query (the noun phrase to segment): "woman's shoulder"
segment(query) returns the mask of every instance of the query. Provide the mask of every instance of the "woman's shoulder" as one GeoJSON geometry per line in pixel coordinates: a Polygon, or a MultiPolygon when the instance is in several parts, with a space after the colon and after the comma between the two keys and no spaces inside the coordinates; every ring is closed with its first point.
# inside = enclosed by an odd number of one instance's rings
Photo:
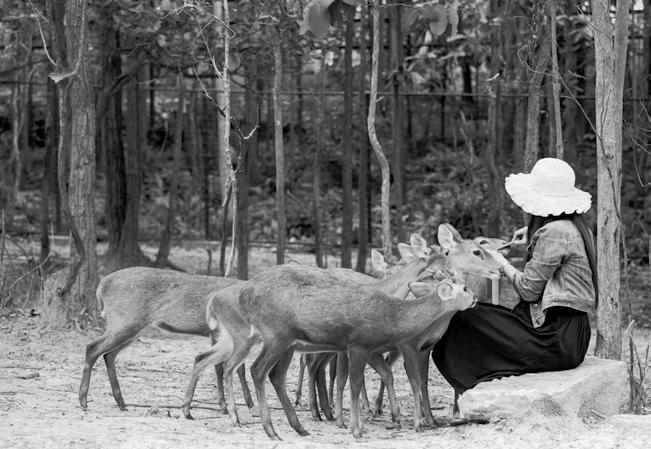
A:
{"type": "Polygon", "coordinates": [[[564,219],[560,220],[556,220],[546,224],[536,231],[532,237],[532,240],[536,240],[542,238],[563,241],[571,241],[581,237],[581,234],[575,224],[570,219],[564,219]]]}

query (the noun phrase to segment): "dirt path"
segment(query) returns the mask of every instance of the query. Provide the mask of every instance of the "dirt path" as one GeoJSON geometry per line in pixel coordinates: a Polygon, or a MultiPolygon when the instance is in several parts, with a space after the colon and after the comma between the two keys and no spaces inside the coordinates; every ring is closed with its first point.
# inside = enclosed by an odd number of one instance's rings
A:
{"type": "MultiPolygon", "coordinates": [[[[403,417],[403,430],[397,431],[384,429],[390,420],[366,418],[364,439],[357,444],[346,429],[339,429],[330,422],[313,422],[305,405],[299,407],[299,418],[311,435],[301,438],[289,427],[270,386],[267,390],[276,428],[284,442],[278,444],[267,439],[256,417],[247,410],[240,396],[238,400],[242,428],[232,428],[228,417],[214,410],[194,409],[195,421],[185,420],[178,409],[169,409],[164,405],[179,405],[188,378],[194,354],[206,348],[207,340],[200,338],[176,336],[155,332],[142,337],[118,357],[117,368],[125,400],[129,404],[150,404],[147,408],[131,407],[125,412],[120,412],[112,398],[103,360],[98,361],[91,380],[88,413],[78,407],[77,393],[85,346],[91,337],[70,332],[41,333],[39,318],[17,317],[12,318],[0,317],[0,448],[170,448],[235,447],[258,448],[292,447],[297,448],[354,446],[374,448],[486,448],[556,447],[561,448],[644,448],[651,442],[651,420],[646,417],[623,416],[602,420],[586,421],[564,418],[516,423],[503,421],[486,425],[469,425],[458,427],[443,427],[416,434],[409,428],[413,402],[403,368],[396,368],[396,386],[403,417]]],[[[435,415],[444,421],[451,415],[451,389],[432,367],[430,381],[435,415]]],[[[209,407],[215,407],[213,390],[214,372],[209,372],[200,380],[196,398],[209,407]]],[[[370,397],[375,398],[378,381],[375,373],[369,371],[366,378],[370,397]]],[[[296,384],[297,366],[292,366],[288,386],[292,397],[296,384]]],[[[640,330],[637,334],[645,346],[651,339],[651,330],[640,330]]]]}

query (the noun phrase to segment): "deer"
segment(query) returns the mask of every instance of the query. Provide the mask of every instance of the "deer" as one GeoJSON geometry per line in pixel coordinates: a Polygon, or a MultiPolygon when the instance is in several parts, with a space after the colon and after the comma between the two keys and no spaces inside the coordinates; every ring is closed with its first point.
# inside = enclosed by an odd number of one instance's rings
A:
{"type": "MultiPolygon", "coordinates": [[[[236,310],[241,306],[242,297],[247,289],[255,288],[259,282],[269,282],[256,276],[240,294],[240,302],[233,304],[230,295],[226,295],[226,291],[217,292],[211,299],[207,315],[207,320],[211,328],[218,334],[217,343],[211,350],[197,356],[184,401],[184,415],[188,416],[190,403],[200,372],[211,364],[231,360],[224,367],[226,383],[227,370],[232,370],[241,364],[249,353],[256,340],[255,328],[247,324],[249,320],[247,317],[235,319],[220,319],[218,312],[211,316],[211,311],[224,310],[230,307],[236,310]],[[222,344],[222,337],[228,342],[222,344]],[[236,330],[226,330],[233,326],[236,330]]],[[[455,245],[449,249],[437,251],[427,259],[426,264],[417,257],[409,263],[397,274],[375,284],[363,285],[356,284],[351,286],[355,288],[380,290],[384,295],[391,286],[404,292],[395,296],[403,298],[408,290],[404,272],[409,267],[418,267],[417,276],[428,276],[432,273],[426,270],[432,265],[437,267],[444,266],[446,259],[442,252],[450,256],[450,260],[465,260],[465,267],[469,270],[474,270],[483,275],[494,276],[498,271],[494,268],[486,268],[482,262],[485,252],[477,245],[470,251],[462,245],[455,245]]],[[[337,277],[329,270],[317,270],[306,276],[295,276],[301,283],[285,288],[277,288],[277,294],[301,298],[305,289],[316,288],[326,289],[338,284],[345,285],[351,284],[337,277]]],[[[287,397],[284,380],[287,367],[292,354],[281,357],[277,366],[267,371],[280,399],[290,424],[301,435],[307,434],[298,421],[291,403],[287,397]]],[[[394,398],[392,402],[392,418],[397,428],[399,425],[399,407],[393,405],[394,398]]],[[[236,411],[229,404],[227,408],[234,424],[238,422],[236,411]]],[[[380,353],[372,353],[371,358],[383,361],[380,353]]],[[[270,422],[263,424],[271,437],[270,422]]],[[[263,415],[265,404],[259,403],[260,411],[263,415]]],[[[299,350],[303,347],[297,343],[299,350]]],[[[297,271],[302,268],[294,267],[297,271]]]]}
{"type": "MultiPolygon", "coordinates": [[[[432,427],[437,425],[436,421],[432,415],[427,385],[429,365],[429,356],[434,346],[440,339],[446,331],[451,319],[454,314],[445,314],[422,334],[404,342],[388,355],[387,362],[391,367],[396,362],[400,354],[403,356],[408,377],[413,388],[421,390],[420,399],[425,419],[428,426],[432,427]]],[[[467,273],[460,270],[455,273],[457,279],[461,279],[475,294],[479,302],[484,302],[487,298],[486,282],[485,277],[467,273]]],[[[509,252],[505,247],[507,241],[497,238],[475,237],[473,242],[488,250],[496,250],[505,255],[509,252]]],[[[382,383],[375,404],[375,415],[381,415],[384,386],[382,383]]],[[[449,237],[452,237],[453,241],[459,241],[462,237],[455,231],[449,236],[438,236],[443,246],[449,246],[449,237]]],[[[454,416],[458,416],[458,395],[455,391],[453,411],[454,416]]],[[[494,288],[493,293],[493,303],[496,299],[494,288]]],[[[491,282],[495,283],[497,279],[493,277],[491,282]]],[[[415,396],[415,400],[419,401],[419,396],[415,396]]],[[[422,425],[415,422],[415,426],[422,425]]],[[[493,259],[489,258],[489,262],[493,259]]]]}
{"type": "MultiPolygon", "coordinates": [[[[205,313],[208,300],[211,293],[226,287],[238,284],[243,281],[230,278],[189,274],[168,270],[143,267],[133,267],[111,273],[100,282],[96,293],[103,315],[106,319],[106,331],[102,336],[87,345],[85,355],[85,362],[79,392],[79,401],[82,409],[87,411],[87,397],[92,369],[98,357],[103,354],[114,399],[121,410],[126,410],[125,404],[115,370],[115,361],[118,354],[131,343],[148,327],[155,326],[170,332],[203,336],[210,335],[205,313]]],[[[238,372],[246,404],[250,409],[254,406],[245,377],[244,366],[238,372]]],[[[218,381],[217,396],[222,412],[226,413],[222,382],[222,366],[215,366],[218,381]]]]}
{"type": "MultiPolygon", "coordinates": [[[[423,272],[427,277],[430,273],[424,270],[428,267],[428,258],[427,254],[430,250],[422,237],[413,234],[411,240],[415,249],[411,250],[421,257],[414,256],[412,264],[405,264],[399,272],[383,280],[381,286],[384,290],[392,292],[403,299],[409,292],[407,281],[416,280],[423,272]]],[[[350,269],[318,269],[312,282],[316,283],[323,282],[322,276],[335,283],[348,283],[356,286],[378,281],[370,276],[363,275],[350,269]]],[[[388,390],[394,426],[399,428],[399,410],[396,397],[393,388],[393,383],[391,371],[382,357],[378,355],[370,360],[370,365],[377,371],[388,386],[388,390]]],[[[219,310],[229,306],[233,307],[232,299],[238,295],[240,291],[236,285],[231,288],[216,292],[210,300],[206,315],[207,323],[215,322],[218,318],[219,310]],[[217,302],[221,306],[214,306],[217,302]]],[[[190,410],[190,405],[198,377],[194,370],[190,383],[187,390],[183,408],[184,414],[188,419],[193,419],[190,410]]],[[[384,261],[382,256],[375,251],[374,258],[384,261]]],[[[309,269],[310,267],[302,265],[295,265],[298,269],[302,268],[309,269]]]]}
{"type": "MultiPolygon", "coordinates": [[[[276,440],[280,439],[273,426],[266,400],[264,381],[268,374],[291,425],[300,435],[308,435],[300,423],[285,390],[286,372],[295,350],[317,352],[347,351],[351,384],[351,414],[349,427],[355,439],[362,436],[359,411],[359,396],[364,368],[374,354],[379,354],[407,339],[422,332],[444,313],[474,306],[476,299],[473,292],[450,278],[437,284],[414,282],[407,285],[418,299],[408,301],[366,286],[343,281],[326,270],[285,265],[272,268],[251,279],[240,291],[238,302],[228,304],[229,295],[218,292],[212,298],[225,297],[227,302],[211,301],[209,307],[220,310],[209,319],[209,324],[218,334],[217,342],[210,351],[200,354],[196,359],[189,390],[202,369],[216,362],[223,362],[227,397],[231,398],[232,372],[255,347],[261,344],[263,349],[250,367],[263,427],[269,438],[276,440]]],[[[235,409],[230,402],[227,408],[234,424],[238,425],[235,409]]]]}
{"type": "MultiPolygon", "coordinates": [[[[432,414],[427,387],[429,360],[429,355],[434,345],[444,334],[454,313],[444,315],[422,333],[404,342],[391,350],[386,360],[388,365],[392,366],[398,358],[402,354],[407,375],[414,394],[415,410],[422,409],[427,425],[433,427],[437,424],[432,414]]],[[[449,262],[446,266],[438,266],[438,270],[450,272],[458,280],[465,283],[469,279],[477,283],[479,278],[485,283],[484,278],[499,279],[499,266],[494,259],[486,249],[491,248],[486,238],[465,239],[451,226],[445,225],[439,227],[437,238],[449,262]],[[484,268],[483,272],[474,267],[460,262],[466,261],[463,256],[471,253],[477,256],[476,264],[484,268]]],[[[339,354],[337,361],[337,386],[336,413],[342,409],[343,391],[345,385],[347,370],[345,354],[339,354]]],[[[375,404],[375,415],[381,415],[384,385],[381,383],[378,398],[375,404]]],[[[417,432],[422,430],[421,414],[414,414],[414,428],[417,432]]],[[[343,421],[338,413],[337,424],[343,426],[343,421]]],[[[406,252],[403,256],[407,261],[412,257],[406,252]]],[[[491,239],[491,244],[500,245],[499,241],[491,239]]]]}

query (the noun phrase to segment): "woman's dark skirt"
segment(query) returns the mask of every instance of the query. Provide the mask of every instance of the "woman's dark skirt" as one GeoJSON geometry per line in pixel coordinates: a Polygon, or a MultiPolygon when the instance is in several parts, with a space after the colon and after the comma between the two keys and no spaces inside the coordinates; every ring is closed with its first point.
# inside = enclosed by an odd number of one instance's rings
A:
{"type": "Polygon", "coordinates": [[[432,358],[441,373],[459,394],[481,382],[506,376],[545,371],[555,371],[575,368],[584,360],[590,337],[590,326],[587,314],[570,308],[562,307],[554,307],[547,309],[545,322],[540,328],[534,328],[531,321],[528,303],[522,301],[512,310],[496,305],[480,303],[474,308],[459,312],[454,316],[446,333],[432,351],[432,358]]]}

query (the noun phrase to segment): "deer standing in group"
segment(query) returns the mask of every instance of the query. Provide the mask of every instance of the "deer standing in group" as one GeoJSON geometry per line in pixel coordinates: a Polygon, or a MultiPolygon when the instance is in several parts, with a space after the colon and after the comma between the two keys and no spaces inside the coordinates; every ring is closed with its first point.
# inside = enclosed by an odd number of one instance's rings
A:
{"type": "MultiPolygon", "coordinates": [[[[436,426],[436,421],[431,412],[428,388],[429,361],[431,352],[446,331],[454,313],[443,314],[443,316],[422,334],[404,342],[395,349],[390,352],[386,359],[389,366],[393,366],[402,354],[410,383],[415,383],[412,387],[421,390],[420,398],[427,426],[436,426]]],[[[488,299],[485,277],[463,271],[458,269],[455,273],[462,282],[475,293],[479,302],[484,302],[488,299]]],[[[508,251],[503,248],[507,242],[503,239],[478,237],[471,240],[485,249],[499,251],[505,256],[508,251]]],[[[377,399],[375,403],[374,412],[377,416],[382,414],[382,401],[385,384],[381,382],[377,399]]],[[[461,237],[452,227],[450,236],[438,236],[444,247],[450,246],[449,237],[454,241],[462,241],[461,237]]],[[[453,414],[458,415],[458,407],[457,403],[458,395],[455,391],[453,414]]],[[[484,262],[491,265],[493,259],[489,256],[484,262]]],[[[493,276],[491,282],[499,282],[493,276]]],[[[494,288],[492,295],[496,295],[494,288]]],[[[496,298],[492,298],[494,303],[496,298]]]]}
{"type": "MultiPolygon", "coordinates": [[[[431,267],[431,271],[451,269],[459,276],[463,276],[475,286],[485,284],[485,277],[496,278],[499,267],[484,249],[490,249],[494,246],[499,247],[505,242],[498,239],[477,238],[473,240],[465,239],[449,224],[439,226],[437,238],[447,256],[439,258],[439,263],[431,267]]],[[[325,366],[334,357],[329,354],[307,354],[308,364],[310,409],[314,418],[319,419],[314,390],[316,383],[321,409],[329,420],[331,415],[325,383],[325,366]]],[[[406,367],[410,372],[409,378],[414,387],[422,391],[422,405],[427,425],[435,426],[435,421],[432,415],[427,390],[427,372],[429,365],[428,358],[423,358],[424,353],[417,357],[418,352],[405,347],[409,359],[405,361],[406,367]]],[[[336,366],[340,368],[337,374],[338,384],[335,405],[336,422],[340,426],[344,426],[342,414],[343,402],[343,391],[346,381],[347,370],[345,353],[339,353],[336,366]]],[[[422,342],[428,341],[431,346],[437,342],[446,330],[452,315],[441,318],[427,333],[430,337],[422,342]]],[[[375,271],[386,275],[400,268],[400,264],[390,268],[379,254],[372,256],[372,266],[375,271]]],[[[413,250],[416,242],[412,239],[412,246],[401,244],[397,245],[401,255],[401,263],[412,261],[417,256],[413,250]]],[[[382,397],[385,386],[383,381],[380,386],[380,393],[375,404],[375,414],[380,416],[382,408],[382,397]]],[[[389,366],[393,365],[402,352],[397,348],[393,348],[386,360],[389,366]]],[[[418,430],[421,426],[420,420],[416,419],[415,426],[418,430]]],[[[368,403],[364,389],[362,389],[364,402],[368,403]]],[[[426,247],[427,243],[423,241],[418,244],[426,247]]],[[[480,291],[485,295],[486,289],[480,291]]],[[[331,383],[333,378],[331,371],[331,383]]],[[[331,392],[330,397],[334,399],[331,392]]]]}
{"type": "MultiPolygon", "coordinates": [[[[306,433],[300,424],[285,390],[286,370],[295,349],[306,352],[335,350],[340,346],[335,340],[347,337],[341,326],[349,330],[345,323],[361,320],[366,324],[356,328],[355,332],[382,333],[378,328],[393,328],[385,320],[403,321],[395,315],[371,319],[365,318],[370,311],[348,298],[365,298],[373,292],[391,298],[386,292],[389,286],[400,289],[406,283],[404,274],[396,274],[375,284],[363,285],[337,278],[332,271],[293,266],[273,268],[253,278],[240,291],[238,301],[233,302],[233,296],[225,290],[215,293],[210,302],[207,319],[209,325],[218,335],[217,342],[211,350],[197,357],[184,402],[184,413],[188,415],[191,400],[200,372],[211,364],[223,362],[227,393],[230,373],[241,364],[257,343],[263,342],[262,353],[251,368],[264,427],[270,437],[277,438],[268,414],[262,381],[268,373],[291,426],[300,434],[306,433]],[[319,316],[308,319],[304,309],[306,296],[310,302],[311,311],[319,316]],[[329,342],[322,347],[305,339],[311,335],[329,342]],[[329,302],[336,296],[347,304],[343,309],[329,302]],[[337,314],[337,320],[324,319],[331,313],[337,314]],[[329,309],[323,315],[319,315],[321,308],[329,309]]],[[[493,276],[498,272],[493,268],[485,268],[481,262],[486,252],[476,245],[464,258],[456,254],[469,271],[474,270],[485,276],[493,276]]],[[[402,270],[418,268],[416,279],[424,274],[430,276],[427,269],[433,262],[439,268],[446,257],[437,252],[424,263],[417,257],[402,270]]],[[[389,388],[394,423],[399,424],[399,411],[389,388]]],[[[229,403],[228,410],[235,425],[239,422],[235,408],[229,403]]],[[[368,357],[382,360],[381,353],[374,349],[368,357]]],[[[452,250],[446,250],[447,254],[462,250],[463,245],[456,245],[452,250]]],[[[403,301],[403,306],[408,307],[409,301],[403,301]]],[[[455,260],[454,255],[446,260],[455,260]]]]}
{"type": "MultiPolygon", "coordinates": [[[[141,267],[133,267],[111,273],[102,280],[97,289],[97,297],[103,315],[106,319],[106,332],[99,338],[87,345],[83,372],[79,392],[79,401],[82,409],[87,410],[87,397],[92,369],[97,359],[103,354],[114,399],[122,411],[126,408],[115,370],[115,361],[118,354],[138,337],[147,327],[154,326],[175,333],[209,336],[210,330],[206,322],[206,306],[211,293],[229,286],[244,282],[231,278],[187,274],[169,270],[141,267]]],[[[226,403],[224,399],[221,364],[215,367],[218,380],[217,398],[223,412],[226,413],[226,403]]],[[[245,377],[244,366],[238,372],[246,404],[250,408],[254,407],[245,377]]]]}

